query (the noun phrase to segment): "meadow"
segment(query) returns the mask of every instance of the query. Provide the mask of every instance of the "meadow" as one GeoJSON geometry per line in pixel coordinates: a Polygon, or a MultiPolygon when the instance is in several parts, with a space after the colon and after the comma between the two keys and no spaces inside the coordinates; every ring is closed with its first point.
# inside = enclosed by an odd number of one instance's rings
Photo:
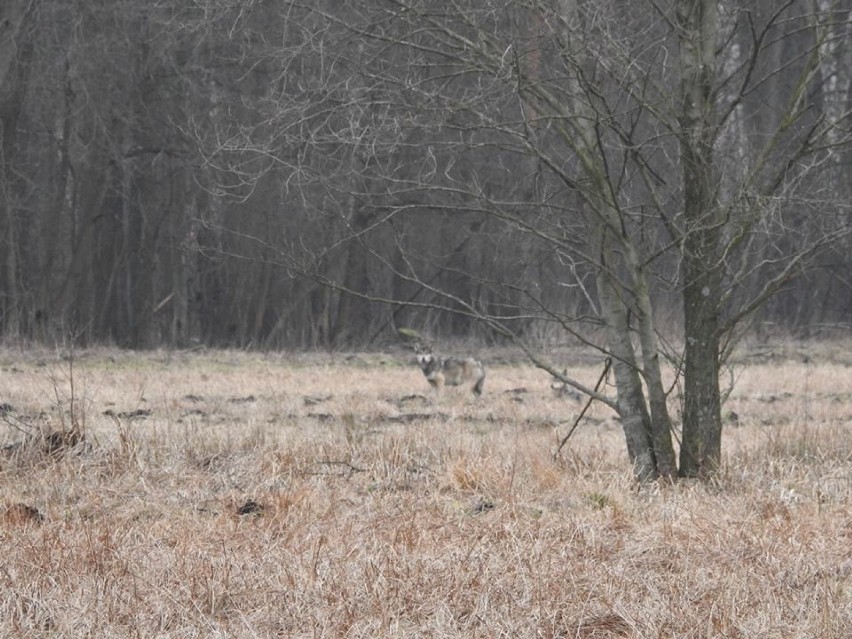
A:
{"type": "MultiPolygon", "coordinates": [[[[756,349],[741,356],[732,371],[734,389],[725,404],[724,463],[716,482],[634,483],[619,423],[606,407],[594,404],[561,451],[558,447],[583,405],[573,398],[552,395],[549,376],[507,353],[482,353],[489,375],[481,398],[454,388],[434,398],[409,353],[317,354],[226,352],[0,351],[0,637],[563,637],[848,639],[852,634],[852,348],[836,343],[756,349]]],[[[569,373],[593,386],[602,368],[595,357],[565,352],[569,373]]]]}

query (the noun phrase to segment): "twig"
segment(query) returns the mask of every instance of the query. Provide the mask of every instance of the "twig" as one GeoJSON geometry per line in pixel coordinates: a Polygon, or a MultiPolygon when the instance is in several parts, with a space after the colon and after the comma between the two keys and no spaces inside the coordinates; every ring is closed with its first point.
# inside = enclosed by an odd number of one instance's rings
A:
{"type": "MultiPolygon", "coordinates": [[[[552,457],[556,458],[559,454],[561,450],[578,426],[581,420],[595,399],[593,396],[589,396],[585,405],[578,415],[569,431],[561,441],[559,446],[552,457]]],[[[611,366],[611,358],[608,357],[605,361],[605,366],[595,386],[594,390],[597,394],[607,377],[611,366]]]]}
{"type": "Polygon", "coordinates": [[[3,422],[4,422],[12,428],[28,436],[33,436],[35,431],[33,425],[23,419],[9,413],[4,413],[2,417],[3,422]]]}

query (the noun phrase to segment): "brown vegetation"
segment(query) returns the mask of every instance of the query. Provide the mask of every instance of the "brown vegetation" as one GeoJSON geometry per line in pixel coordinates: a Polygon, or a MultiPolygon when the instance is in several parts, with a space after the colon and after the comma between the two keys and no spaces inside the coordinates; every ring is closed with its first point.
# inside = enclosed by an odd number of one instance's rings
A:
{"type": "MultiPolygon", "coordinates": [[[[828,356],[751,359],[735,370],[736,388],[725,406],[724,468],[713,486],[690,481],[640,487],[632,480],[620,427],[607,409],[595,404],[556,459],[553,454],[582,404],[552,395],[550,377],[532,367],[485,357],[490,385],[480,399],[456,388],[432,399],[418,366],[397,355],[339,356],[93,352],[79,354],[74,364],[75,412],[70,415],[67,360],[16,352],[0,352],[0,398],[13,411],[3,415],[0,522],[0,636],[459,637],[849,637],[852,625],[852,368],[828,356]],[[85,424],[84,443],[55,456],[27,443],[27,432],[59,432],[69,424],[85,424]]],[[[601,368],[586,363],[568,372],[593,386],[601,368]]]]}

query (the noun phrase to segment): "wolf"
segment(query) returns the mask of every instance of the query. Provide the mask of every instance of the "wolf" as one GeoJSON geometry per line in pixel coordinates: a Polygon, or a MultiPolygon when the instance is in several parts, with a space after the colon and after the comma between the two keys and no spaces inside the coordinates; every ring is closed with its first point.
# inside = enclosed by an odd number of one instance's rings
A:
{"type": "MultiPolygon", "coordinates": [[[[560,398],[566,398],[576,401],[580,401],[582,398],[579,392],[578,392],[560,379],[554,375],[552,378],[551,387],[554,396],[560,398]]],[[[562,373],[563,377],[567,377],[567,368],[562,373]]]]}
{"type": "Polygon", "coordinates": [[[436,392],[440,392],[442,386],[459,386],[473,381],[472,393],[478,397],[482,394],[486,375],[485,368],[480,361],[471,357],[463,358],[450,357],[446,358],[434,356],[431,345],[419,345],[415,347],[418,362],[425,377],[436,392]]]}

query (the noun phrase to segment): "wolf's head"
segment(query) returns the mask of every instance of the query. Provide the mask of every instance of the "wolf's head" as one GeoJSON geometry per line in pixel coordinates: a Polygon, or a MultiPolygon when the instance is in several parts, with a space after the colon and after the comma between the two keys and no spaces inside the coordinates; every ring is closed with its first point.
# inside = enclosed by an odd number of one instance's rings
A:
{"type": "Polygon", "coordinates": [[[438,360],[433,353],[431,344],[419,343],[415,345],[415,351],[418,363],[424,371],[425,374],[428,366],[434,368],[437,364],[438,360]]]}
{"type": "Polygon", "coordinates": [[[418,352],[417,359],[424,376],[433,385],[443,383],[443,373],[444,361],[430,352],[418,352]]]}

